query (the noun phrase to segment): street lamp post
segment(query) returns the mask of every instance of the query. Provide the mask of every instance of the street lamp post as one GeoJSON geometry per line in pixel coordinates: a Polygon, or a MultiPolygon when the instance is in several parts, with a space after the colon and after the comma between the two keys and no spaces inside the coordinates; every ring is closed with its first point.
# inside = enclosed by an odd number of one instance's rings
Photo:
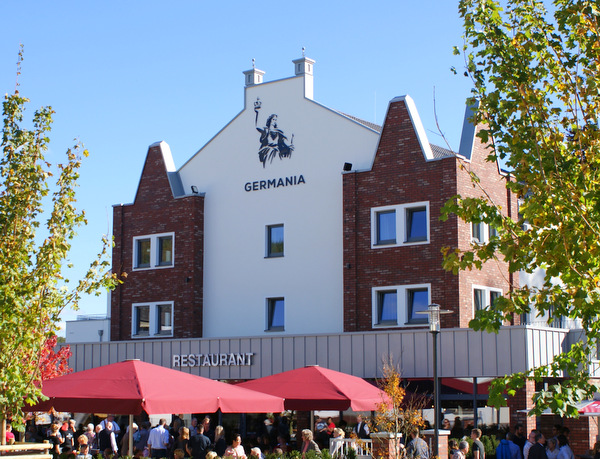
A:
{"type": "Polygon", "coordinates": [[[429,304],[427,311],[420,311],[418,313],[427,314],[429,318],[429,322],[430,332],[433,338],[433,369],[434,391],[434,446],[433,457],[439,457],[439,415],[440,411],[439,398],[439,388],[438,367],[437,360],[438,356],[437,343],[437,336],[440,332],[440,315],[450,313],[451,311],[440,309],[440,304],[429,304]]]}

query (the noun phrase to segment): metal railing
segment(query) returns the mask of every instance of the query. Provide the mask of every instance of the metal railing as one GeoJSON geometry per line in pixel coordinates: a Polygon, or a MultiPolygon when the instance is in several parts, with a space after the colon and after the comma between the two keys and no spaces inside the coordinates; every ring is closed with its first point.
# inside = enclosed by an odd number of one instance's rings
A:
{"type": "Polygon", "coordinates": [[[364,457],[372,457],[372,439],[337,438],[330,439],[329,448],[331,456],[335,459],[343,459],[348,457],[349,450],[354,450],[357,458],[364,457]]]}

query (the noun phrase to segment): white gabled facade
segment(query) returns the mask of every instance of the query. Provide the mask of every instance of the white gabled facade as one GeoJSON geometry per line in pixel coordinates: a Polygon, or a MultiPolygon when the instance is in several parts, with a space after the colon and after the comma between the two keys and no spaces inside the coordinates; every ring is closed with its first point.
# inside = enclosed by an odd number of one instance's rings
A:
{"type": "MultiPolygon", "coordinates": [[[[243,110],[178,171],[186,194],[192,186],[205,195],[204,223],[204,300],[202,337],[257,336],[269,329],[269,299],[283,299],[283,328],[272,332],[285,334],[334,333],[343,332],[343,264],[342,171],[345,163],[351,163],[353,169],[369,169],[372,164],[379,136],[376,130],[312,101],[312,60],[302,59],[294,62],[297,76],[268,83],[253,84],[252,71],[247,71],[243,110]],[[261,133],[272,113],[277,115],[277,127],[286,138],[284,145],[294,145],[289,157],[266,158],[265,165],[260,161],[261,133]],[[267,257],[268,225],[283,225],[284,253],[283,257],[267,257]]],[[[277,134],[273,134],[270,141],[275,143],[277,134]]]]}

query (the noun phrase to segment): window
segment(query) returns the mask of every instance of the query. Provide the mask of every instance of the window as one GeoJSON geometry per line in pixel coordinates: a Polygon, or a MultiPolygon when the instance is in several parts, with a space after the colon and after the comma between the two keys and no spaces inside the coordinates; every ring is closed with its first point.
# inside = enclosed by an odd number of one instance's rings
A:
{"type": "Polygon", "coordinates": [[[406,235],[406,242],[427,241],[427,211],[425,207],[419,207],[417,208],[410,208],[406,209],[406,220],[407,224],[406,235]]]}
{"type": "Polygon", "coordinates": [[[396,289],[391,291],[378,291],[378,315],[377,324],[384,324],[397,325],[397,293],[396,289]]]}
{"type": "Polygon", "coordinates": [[[148,269],[168,267],[172,267],[174,260],[174,233],[163,233],[154,235],[136,236],[133,240],[133,269],[148,269]]]}
{"type": "Polygon", "coordinates": [[[172,335],[172,304],[162,304],[157,306],[157,319],[158,317],[157,326],[157,334],[163,334],[172,335]]]}
{"type": "Polygon", "coordinates": [[[430,284],[420,284],[418,285],[405,285],[399,286],[377,287],[372,289],[373,314],[372,323],[375,328],[406,326],[417,324],[427,324],[427,317],[416,312],[426,310],[431,301],[430,296],[430,284]]]}
{"type": "Polygon", "coordinates": [[[378,248],[382,246],[393,247],[408,245],[429,243],[429,202],[419,202],[415,203],[405,204],[391,206],[371,208],[372,248],[378,248]]]}
{"type": "Polygon", "coordinates": [[[173,261],[172,258],[172,250],[173,240],[171,235],[158,238],[158,265],[161,266],[171,265],[173,261]]]}
{"type": "Polygon", "coordinates": [[[266,331],[284,331],[284,298],[267,298],[267,322],[266,331]]]}
{"type": "Polygon", "coordinates": [[[151,239],[137,239],[137,262],[136,267],[141,268],[148,267],[150,266],[151,250],[151,239]]]}
{"type": "Polygon", "coordinates": [[[420,314],[417,312],[427,311],[429,303],[429,293],[427,288],[422,288],[418,289],[408,289],[407,292],[408,318],[408,323],[428,323],[427,315],[420,314]]]}
{"type": "Polygon", "coordinates": [[[164,336],[173,336],[173,302],[154,302],[152,303],[144,303],[134,304],[132,310],[132,338],[142,338],[164,336]]]}
{"type": "Polygon", "coordinates": [[[474,312],[487,308],[493,305],[494,301],[502,295],[502,290],[493,288],[478,286],[473,286],[473,304],[474,312]]]}
{"type": "Polygon", "coordinates": [[[377,213],[377,245],[390,244],[396,244],[396,213],[394,209],[389,211],[383,211],[377,213]]]}
{"type": "Polygon", "coordinates": [[[277,225],[273,225],[267,226],[267,237],[266,246],[267,244],[266,256],[267,258],[274,257],[283,257],[284,253],[284,224],[279,224],[277,225]]]}
{"type": "Polygon", "coordinates": [[[149,306],[140,306],[135,308],[134,319],[135,323],[134,328],[134,334],[142,336],[149,336],[150,314],[149,306]]]}
{"type": "Polygon", "coordinates": [[[497,229],[485,223],[481,222],[477,223],[471,223],[472,237],[472,242],[479,244],[483,244],[488,243],[490,239],[497,236],[497,229]]]}

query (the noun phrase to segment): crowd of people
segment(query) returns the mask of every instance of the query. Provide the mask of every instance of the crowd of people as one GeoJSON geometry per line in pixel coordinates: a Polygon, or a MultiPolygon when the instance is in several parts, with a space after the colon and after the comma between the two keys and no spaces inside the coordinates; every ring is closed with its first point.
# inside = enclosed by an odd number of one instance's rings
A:
{"type": "MultiPolygon", "coordinates": [[[[157,425],[152,427],[149,421],[132,424],[133,458],[157,458],[180,459],[186,458],[201,459],[229,458],[242,459],[264,459],[264,453],[268,451],[283,454],[291,451],[289,435],[289,427],[285,418],[278,419],[278,425],[274,426],[273,421],[267,418],[264,422],[264,427],[256,439],[248,443],[248,457],[244,448],[241,435],[232,432],[230,443],[226,441],[224,426],[218,425],[213,429],[210,416],[204,417],[201,422],[194,416],[187,427],[181,417],[175,415],[169,426],[165,419],[160,419],[157,425]]],[[[32,424],[28,426],[25,435],[25,442],[49,442],[51,447],[50,452],[55,459],[66,454],[74,459],[91,459],[100,455],[105,459],[110,459],[129,455],[129,426],[120,426],[113,415],[109,415],[97,425],[91,424],[77,428],[75,419],[71,419],[62,423],[53,423],[46,428],[32,424]]],[[[7,424],[7,443],[14,443],[14,436],[10,424],[7,424]]]]}
{"type": "Polygon", "coordinates": [[[565,427],[558,425],[553,426],[551,435],[547,439],[541,431],[534,429],[526,437],[524,428],[522,424],[517,424],[514,432],[507,433],[506,438],[501,440],[496,450],[497,459],[574,459],[574,455],[569,445],[569,429],[565,427]]]}

